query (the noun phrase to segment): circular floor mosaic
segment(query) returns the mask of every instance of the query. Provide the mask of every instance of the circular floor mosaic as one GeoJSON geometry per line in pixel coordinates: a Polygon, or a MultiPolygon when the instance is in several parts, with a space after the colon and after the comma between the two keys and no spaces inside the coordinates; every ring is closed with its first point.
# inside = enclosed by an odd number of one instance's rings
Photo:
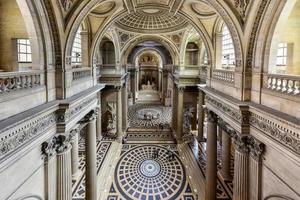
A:
{"type": "Polygon", "coordinates": [[[146,199],[144,200],[176,199],[181,193],[185,185],[186,179],[185,168],[176,154],[174,160],[169,160],[167,153],[167,149],[163,147],[154,145],[145,145],[133,148],[124,153],[120,159],[115,170],[115,183],[120,193],[127,199],[146,199]],[[153,152],[159,148],[159,158],[153,158],[153,152]]]}
{"type": "Polygon", "coordinates": [[[166,107],[158,105],[137,104],[134,105],[129,107],[128,115],[129,123],[129,127],[134,128],[157,128],[158,125],[162,123],[163,124],[170,124],[171,122],[172,114],[171,107],[166,107]],[[144,114],[148,114],[148,113],[154,117],[150,119],[152,120],[144,119],[144,114]]]}

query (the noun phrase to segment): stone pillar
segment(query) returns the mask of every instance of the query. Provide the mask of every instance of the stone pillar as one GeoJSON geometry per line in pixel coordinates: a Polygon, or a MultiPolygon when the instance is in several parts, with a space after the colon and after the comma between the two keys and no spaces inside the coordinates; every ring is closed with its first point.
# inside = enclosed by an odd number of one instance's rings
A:
{"type": "Polygon", "coordinates": [[[204,109],[203,107],[205,102],[204,101],[204,97],[205,95],[203,91],[201,90],[199,91],[198,104],[198,140],[199,142],[203,142],[204,140],[204,136],[203,132],[204,126],[204,109]]]}
{"type": "Polygon", "coordinates": [[[116,119],[117,117],[116,121],[116,125],[117,137],[120,138],[121,138],[123,134],[122,129],[122,91],[121,87],[116,87],[117,91],[117,111],[116,116],[117,114],[116,119]]]}
{"type": "Polygon", "coordinates": [[[177,98],[178,96],[177,105],[177,136],[177,140],[181,140],[183,135],[183,111],[184,113],[183,108],[183,103],[184,89],[186,88],[182,87],[178,87],[178,91],[177,98]]]}
{"type": "Polygon", "coordinates": [[[248,200],[248,161],[249,149],[247,145],[247,143],[248,137],[244,135],[236,135],[238,134],[234,135],[235,151],[234,170],[233,191],[233,200],[248,200]]]}
{"type": "Polygon", "coordinates": [[[207,200],[216,200],[217,177],[217,118],[216,114],[211,111],[207,111],[208,118],[207,127],[207,139],[206,156],[207,160],[206,169],[206,179],[205,198],[207,200]]]}
{"type": "Polygon", "coordinates": [[[127,127],[128,119],[127,114],[128,116],[128,98],[127,87],[126,82],[124,86],[122,89],[122,117],[123,115],[122,120],[122,125],[123,131],[126,131],[127,127]]]}
{"type": "Polygon", "coordinates": [[[78,176],[80,175],[79,164],[79,154],[78,150],[79,146],[78,147],[79,137],[79,130],[75,129],[71,131],[71,141],[72,147],[71,152],[72,170],[72,178],[73,180],[77,180],[78,176]]]}
{"type": "Polygon", "coordinates": [[[71,148],[70,139],[66,137],[68,136],[63,135],[59,135],[57,138],[57,190],[57,200],[71,200],[72,198],[72,178],[71,159],[71,148]]]}
{"type": "Polygon", "coordinates": [[[102,120],[101,105],[101,92],[98,92],[98,101],[97,116],[96,128],[97,136],[97,140],[101,140],[102,138],[102,120]]]}
{"type": "Polygon", "coordinates": [[[230,180],[231,178],[230,170],[231,158],[231,138],[229,134],[224,130],[219,130],[222,131],[222,150],[221,171],[221,175],[224,180],[230,180]]]}
{"type": "Polygon", "coordinates": [[[56,200],[57,195],[56,191],[57,193],[56,182],[57,184],[56,175],[57,168],[56,149],[56,145],[55,138],[53,138],[48,142],[44,142],[42,145],[42,152],[44,157],[45,167],[45,195],[47,200],[56,200]]]}
{"type": "Polygon", "coordinates": [[[85,140],[86,149],[85,147],[86,163],[86,170],[85,174],[86,178],[85,190],[86,196],[85,200],[97,200],[97,179],[96,158],[96,116],[94,111],[92,111],[85,117],[85,121],[87,122],[86,128],[87,130],[85,140]]]}
{"type": "Polygon", "coordinates": [[[264,144],[257,140],[252,137],[250,140],[250,158],[249,163],[250,161],[249,171],[250,169],[249,174],[251,174],[250,179],[250,190],[249,192],[250,198],[248,199],[253,200],[260,200],[261,198],[261,190],[262,188],[261,179],[262,173],[261,175],[262,165],[262,155],[264,151],[264,144]]]}
{"type": "Polygon", "coordinates": [[[138,88],[138,71],[136,68],[135,70],[134,74],[135,72],[134,79],[134,88],[133,103],[137,102],[136,101],[138,88]]]}

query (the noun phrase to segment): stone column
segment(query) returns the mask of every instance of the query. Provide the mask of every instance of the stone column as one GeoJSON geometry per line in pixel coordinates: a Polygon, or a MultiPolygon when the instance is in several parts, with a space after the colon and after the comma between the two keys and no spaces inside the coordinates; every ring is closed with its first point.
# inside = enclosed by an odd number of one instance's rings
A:
{"type": "Polygon", "coordinates": [[[57,181],[56,176],[57,167],[56,150],[56,143],[55,138],[53,138],[48,142],[44,142],[42,145],[42,153],[44,157],[45,167],[45,187],[46,199],[49,200],[56,200],[57,194],[57,190],[56,185],[57,181]]]}
{"type": "Polygon", "coordinates": [[[71,159],[71,147],[70,140],[67,136],[63,135],[59,135],[57,138],[57,190],[57,200],[71,200],[72,198],[72,178],[71,159]]]}
{"type": "Polygon", "coordinates": [[[98,101],[97,116],[96,128],[97,136],[97,140],[101,140],[102,138],[102,120],[101,105],[101,92],[98,92],[98,101]]]}
{"type": "Polygon", "coordinates": [[[78,176],[80,175],[79,164],[79,154],[78,150],[79,146],[78,147],[79,137],[79,130],[75,129],[71,131],[71,141],[72,147],[71,152],[72,170],[72,178],[73,180],[77,180],[78,176]]]}
{"type": "Polygon", "coordinates": [[[116,116],[117,114],[116,119],[117,117],[116,121],[116,125],[117,137],[120,139],[121,138],[123,134],[122,129],[122,91],[121,87],[116,87],[117,91],[117,111],[116,116]]]}
{"type": "Polygon", "coordinates": [[[262,188],[261,179],[262,173],[261,175],[262,165],[262,155],[264,151],[264,144],[257,140],[252,137],[251,136],[250,143],[250,158],[249,163],[250,161],[249,171],[250,169],[249,173],[251,176],[249,177],[250,183],[250,190],[249,192],[250,200],[260,200],[261,198],[261,190],[262,188]]]}
{"type": "Polygon", "coordinates": [[[221,167],[221,175],[224,180],[230,180],[231,178],[230,170],[231,158],[231,138],[229,134],[224,130],[220,129],[221,132],[222,130],[222,150],[221,167]]]}
{"type": "Polygon", "coordinates": [[[233,191],[233,199],[236,200],[248,200],[248,163],[249,149],[247,145],[248,141],[247,143],[248,137],[245,135],[240,135],[236,134],[235,136],[234,134],[235,151],[234,170],[233,191]]]}
{"type": "Polygon", "coordinates": [[[211,111],[207,111],[208,118],[207,127],[207,139],[206,156],[207,160],[206,169],[206,179],[205,198],[207,200],[216,200],[216,196],[217,178],[217,118],[216,114],[211,111]]]}
{"type": "Polygon", "coordinates": [[[127,87],[126,82],[124,86],[122,89],[122,117],[123,115],[122,120],[122,125],[123,131],[126,131],[127,127],[128,117],[127,119],[128,107],[128,98],[127,87]]]}
{"type": "Polygon", "coordinates": [[[134,88],[133,103],[137,102],[136,101],[137,94],[138,88],[138,71],[136,68],[135,70],[134,74],[135,72],[134,79],[134,88]]]}
{"type": "Polygon", "coordinates": [[[183,102],[184,98],[183,100],[184,90],[186,88],[182,87],[178,87],[178,91],[177,98],[178,96],[177,105],[177,140],[181,140],[183,135],[183,111],[184,113],[183,108],[183,102]]]}
{"type": "Polygon", "coordinates": [[[205,102],[204,101],[204,97],[205,95],[203,91],[201,90],[199,91],[198,104],[198,140],[199,142],[203,142],[204,140],[204,136],[203,132],[204,126],[204,109],[203,107],[205,102]]]}
{"type": "Polygon", "coordinates": [[[96,115],[94,111],[92,111],[85,117],[85,121],[87,122],[86,128],[87,130],[85,140],[86,149],[85,147],[86,165],[86,173],[85,171],[86,181],[85,188],[86,200],[97,200],[97,179],[96,158],[96,115]]]}

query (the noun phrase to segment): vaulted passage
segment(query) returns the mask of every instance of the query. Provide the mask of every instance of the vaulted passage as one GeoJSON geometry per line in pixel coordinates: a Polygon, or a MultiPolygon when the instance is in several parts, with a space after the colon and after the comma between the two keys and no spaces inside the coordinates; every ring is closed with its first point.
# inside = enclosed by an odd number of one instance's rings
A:
{"type": "Polygon", "coordinates": [[[0,200],[214,200],[300,200],[300,37],[300,0],[108,0],[0,0],[0,200]]]}

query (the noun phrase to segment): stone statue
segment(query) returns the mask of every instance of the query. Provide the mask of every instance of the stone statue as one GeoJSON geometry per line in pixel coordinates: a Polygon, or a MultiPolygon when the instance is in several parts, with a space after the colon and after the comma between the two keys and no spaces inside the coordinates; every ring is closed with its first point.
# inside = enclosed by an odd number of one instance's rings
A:
{"type": "Polygon", "coordinates": [[[193,116],[194,108],[189,106],[187,108],[186,106],[184,113],[183,128],[185,133],[190,133],[191,131],[191,119],[193,116]]]}
{"type": "Polygon", "coordinates": [[[108,111],[110,115],[108,122],[107,129],[108,132],[111,133],[116,131],[116,104],[115,102],[111,102],[109,103],[108,101],[107,108],[108,106],[108,111]]]}

